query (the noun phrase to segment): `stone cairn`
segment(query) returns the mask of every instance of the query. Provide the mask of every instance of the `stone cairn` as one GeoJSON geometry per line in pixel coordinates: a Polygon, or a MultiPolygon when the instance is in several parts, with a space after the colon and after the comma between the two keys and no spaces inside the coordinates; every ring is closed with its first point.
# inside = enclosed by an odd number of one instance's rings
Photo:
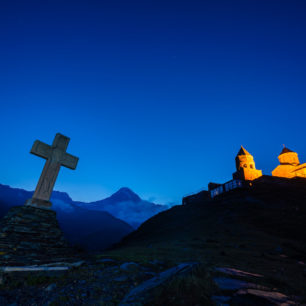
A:
{"type": "Polygon", "coordinates": [[[13,207],[4,218],[0,221],[0,261],[2,265],[19,265],[45,263],[55,261],[62,261],[71,256],[71,250],[63,236],[57,221],[55,212],[51,210],[42,209],[26,205],[28,206],[13,207]]]}
{"type": "Polygon", "coordinates": [[[37,140],[34,142],[31,153],[46,159],[45,165],[35,191],[33,197],[27,201],[25,205],[11,208],[7,215],[0,221],[0,264],[8,266],[31,265],[49,263],[63,261],[70,261],[75,259],[75,250],[70,247],[65,239],[57,221],[55,212],[50,209],[51,205],[50,198],[55,182],[61,166],[67,167],[74,170],[77,166],[78,158],[66,153],[66,149],[70,139],[60,134],[56,134],[52,147],[46,144],[37,140]]]}

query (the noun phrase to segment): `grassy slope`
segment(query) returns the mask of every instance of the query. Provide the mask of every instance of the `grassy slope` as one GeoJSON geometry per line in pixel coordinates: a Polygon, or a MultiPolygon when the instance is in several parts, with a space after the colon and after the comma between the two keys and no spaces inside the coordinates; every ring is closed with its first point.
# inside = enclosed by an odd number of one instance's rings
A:
{"type": "Polygon", "coordinates": [[[207,267],[208,271],[212,271],[214,267],[230,267],[264,275],[260,284],[273,288],[277,288],[286,294],[305,297],[306,267],[302,262],[306,263],[306,237],[305,233],[306,221],[306,192],[292,188],[287,189],[262,185],[255,190],[243,191],[238,190],[212,201],[207,201],[198,205],[176,206],[151,218],[136,231],[128,236],[118,247],[103,254],[102,256],[111,257],[121,260],[132,260],[145,263],[151,260],[160,260],[171,265],[185,261],[199,261],[207,267]]]}

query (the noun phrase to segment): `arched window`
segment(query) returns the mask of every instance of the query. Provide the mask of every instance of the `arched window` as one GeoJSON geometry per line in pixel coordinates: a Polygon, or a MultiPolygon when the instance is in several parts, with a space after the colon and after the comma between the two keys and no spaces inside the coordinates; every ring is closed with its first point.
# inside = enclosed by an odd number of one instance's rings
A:
{"type": "Polygon", "coordinates": [[[253,169],[254,168],[252,163],[251,165],[250,163],[250,168],[253,169]]]}
{"type": "Polygon", "coordinates": [[[246,168],[247,168],[247,164],[244,164],[243,167],[246,168]]]}

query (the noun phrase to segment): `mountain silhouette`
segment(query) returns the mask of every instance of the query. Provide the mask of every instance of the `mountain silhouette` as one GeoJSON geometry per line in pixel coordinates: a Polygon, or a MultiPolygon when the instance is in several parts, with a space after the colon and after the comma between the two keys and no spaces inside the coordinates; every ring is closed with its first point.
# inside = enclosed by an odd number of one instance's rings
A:
{"type": "Polygon", "coordinates": [[[105,203],[107,199],[107,201],[112,202],[124,202],[128,201],[139,202],[141,201],[141,198],[134,192],[130,189],[126,187],[122,187],[115,193],[105,200],[105,203]]]}
{"type": "Polygon", "coordinates": [[[80,207],[96,211],[106,211],[115,217],[120,219],[126,222],[135,228],[151,217],[164,210],[169,208],[165,205],[159,205],[142,199],[135,193],[130,189],[125,186],[109,197],[105,199],[93,202],[88,203],[78,202],[73,202],[80,207]]]}

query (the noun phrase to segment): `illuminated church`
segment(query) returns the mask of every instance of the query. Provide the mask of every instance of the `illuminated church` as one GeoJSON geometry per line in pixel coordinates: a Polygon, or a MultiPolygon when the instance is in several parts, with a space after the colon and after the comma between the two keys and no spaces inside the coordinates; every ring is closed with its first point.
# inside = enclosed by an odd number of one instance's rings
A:
{"type": "Polygon", "coordinates": [[[302,188],[305,188],[306,180],[306,163],[300,164],[297,153],[285,147],[279,155],[278,157],[280,164],[272,172],[272,176],[267,175],[263,175],[261,170],[256,169],[254,158],[242,145],[239,151],[235,158],[236,166],[236,172],[233,173],[233,179],[223,184],[217,183],[209,183],[208,187],[208,191],[203,191],[198,194],[188,196],[183,198],[183,204],[187,204],[201,199],[205,197],[215,198],[214,197],[238,188],[249,188],[258,184],[280,184],[283,186],[290,184],[296,184],[298,179],[302,184],[302,188]]]}
{"type": "Polygon", "coordinates": [[[242,145],[235,159],[236,163],[236,172],[233,173],[233,179],[230,181],[223,184],[210,183],[208,187],[211,197],[214,197],[220,194],[237,188],[244,187],[248,185],[250,186],[257,182],[276,183],[280,183],[279,179],[306,178],[306,163],[300,165],[299,159],[297,153],[285,147],[284,147],[282,151],[278,157],[280,164],[272,172],[272,176],[263,175],[261,170],[257,170],[255,166],[254,158],[242,145]]]}
{"type": "MultiPolygon", "coordinates": [[[[306,163],[300,164],[299,159],[297,153],[285,147],[284,147],[282,151],[278,157],[280,164],[272,172],[272,176],[277,177],[289,178],[300,177],[306,178],[306,163]]],[[[240,179],[248,181],[254,180],[262,176],[262,171],[256,169],[254,159],[252,155],[242,146],[238,153],[235,159],[236,161],[236,167],[237,171],[233,175],[233,179],[240,179]]]]}

